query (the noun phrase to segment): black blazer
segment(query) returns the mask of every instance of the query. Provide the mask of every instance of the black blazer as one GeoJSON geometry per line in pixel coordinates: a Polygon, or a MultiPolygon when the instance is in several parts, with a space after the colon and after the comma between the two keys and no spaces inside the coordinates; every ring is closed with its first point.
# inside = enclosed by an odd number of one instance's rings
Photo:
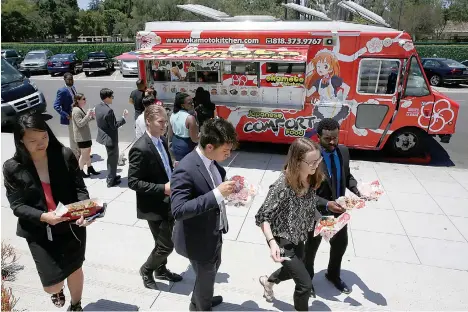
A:
{"type": "Polygon", "coordinates": [[[126,121],[123,117],[119,120],[117,120],[112,109],[108,105],[102,102],[95,107],[95,117],[98,129],[96,141],[101,144],[105,145],[107,147],[113,147],[118,145],[118,128],[126,123],[126,121]]]}
{"type": "MultiPolygon", "coordinates": [[[[359,196],[359,192],[357,188],[357,182],[351,173],[349,165],[350,157],[348,148],[343,145],[339,145],[337,149],[337,153],[340,160],[341,168],[341,181],[338,182],[341,183],[341,190],[345,191],[347,187],[351,192],[352,192],[359,196]]],[[[328,170],[324,160],[321,162],[321,168],[325,174],[325,179],[319,188],[316,193],[318,198],[318,209],[322,215],[330,215],[331,213],[327,211],[326,206],[329,201],[333,201],[337,199],[336,190],[332,186],[332,181],[328,173],[328,170]]]]}
{"type": "MultiPolygon", "coordinates": [[[[23,164],[15,159],[11,158],[5,162],[3,167],[4,181],[8,200],[13,211],[14,215],[18,217],[17,231],[17,235],[29,239],[47,239],[46,223],[40,221],[41,214],[48,211],[44,193],[39,176],[33,164],[23,164]]],[[[70,149],[66,147],[52,148],[47,149],[49,175],[53,198],[56,203],[68,204],[83,200],[89,199],[89,195],[81,174],[76,157],[70,149]]],[[[53,231],[57,232],[69,230],[69,226],[68,222],[63,222],[51,227],[53,231]]]]}
{"type": "MultiPolygon", "coordinates": [[[[172,219],[170,212],[170,197],[164,193],[164,186],[169,180],[159,153],[156,148],[149,135],[145,132],[134,144],[130,150],[129,155],[128,187],[136,192],[137,206],[137,218],[154,221],[172,219]]],[[[162,142],[168,158],[171,170],[173,167],[165,137],[161,137],[162,142]]]]}
{"type": "MultiPolygon", "coordinates": [[[[172,239],[174,243],[176,252],[183,256],[196,261],[205,261],[213,259],[222,234],[219,230],[220,209],[213,192],[214,187],[209,174],[202,160],[195,149],[183,158],[179,163],[172,175],[171,182],[171,207],[172,213],[176,221],[174,226],[172,239]]],[[[220,165],[215,162],[223,182],[227,172],[220,165]]]]}

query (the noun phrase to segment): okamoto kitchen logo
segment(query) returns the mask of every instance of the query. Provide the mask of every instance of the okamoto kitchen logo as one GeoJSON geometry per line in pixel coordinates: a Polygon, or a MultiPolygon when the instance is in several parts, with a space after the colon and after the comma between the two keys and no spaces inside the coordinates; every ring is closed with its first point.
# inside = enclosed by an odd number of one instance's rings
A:
{"type": "Polygon", "coordinates": [[[269,112],[249,111],[247,115],[248,118],[255,119],[254,121],[249,121],[244,124],[243,131],[246,133],[256,132],[254,133],[263,133],[267,131],[271,131],[277,135],[279,134],[280,129],[284,129],[284,135],[292,137],[303,137],[308,129],[313,128],[317,119],[315,116],[303,117],[285,118],[284,114],[280,112],[269,112]]]}

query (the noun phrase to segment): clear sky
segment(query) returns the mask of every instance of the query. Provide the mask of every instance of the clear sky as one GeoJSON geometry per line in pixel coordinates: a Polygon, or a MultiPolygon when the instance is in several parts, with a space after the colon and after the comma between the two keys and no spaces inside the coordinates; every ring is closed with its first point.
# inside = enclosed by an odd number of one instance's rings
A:
{"type": "Polygon", "coordinates": [[[88,8],[89,0],[77,0],[79,8],[82,9],[86,9],[88,8]]]}

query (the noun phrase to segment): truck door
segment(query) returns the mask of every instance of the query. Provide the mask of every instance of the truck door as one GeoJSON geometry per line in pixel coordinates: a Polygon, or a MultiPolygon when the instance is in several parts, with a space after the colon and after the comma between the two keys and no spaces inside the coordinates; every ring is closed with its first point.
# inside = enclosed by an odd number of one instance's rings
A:
{"type": "Polygon", "coordinates": [[[403,76],[402,71],[405,60],[397,57],[393,58],[362,58],[359,60],[358,75],[356,82],[356,91],[355,102],[352,110],[354,114],[350,119],[347,145],[353,147],[364,149],[375,149],[379,146],[382,136],[391,123],[395,116],[399,99],[399,95],[398,90],[403,76]]]}

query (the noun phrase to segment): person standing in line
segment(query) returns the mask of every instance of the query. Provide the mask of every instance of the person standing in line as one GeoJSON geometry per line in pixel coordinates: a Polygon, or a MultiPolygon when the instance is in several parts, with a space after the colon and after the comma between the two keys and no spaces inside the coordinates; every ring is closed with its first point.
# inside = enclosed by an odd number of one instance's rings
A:
{"type": "Polygon", "coordinates": [[[80,150],[77,145],[76,141],[74,139],[73,124],[74,123],[70,122],[72,111],[72,107],[74,102],[74,98],[77,93],[74,84],[73,74],[67,72],[64,75],[65,86],[61,88],[57,91],[57,95],[53,105],[55,110],[60,116],[60,123],[63,125],[67,125],[69,134],[70,147],[78,160],[80,156],[80,150]]]}
{"type": "Polygon", "coordinates": [[[107,186],[112,187],[121,184],[121,177],[117,173],[117,169],[119,154],[118,128],[126,123],[125,117],[128,115],[128,110],[124,110],[122,118],[119,120],[116,119],[113,109],[109,105],[111,106],[114,98],[113,91],[107,88],[103,88],[100,92],[100,97],[102,102],[95,107],[95,116],[98,128],[97,139],[96,141],[106,147],[107,155],[107,186]]]}
{"type": "MultiPolygon", "coordinates": [[[[148,129],[133,145],[129,153],[129,159],[128,182],[129,188],[136,192],[137,204],[137,218],[147,220],[154,239],[155,245],[147,260],[140,269],[140,274],[143,279],[143,283],[146,288],[159,290],[152,274],[158,279],[163,279],[172,282],[178,282],[182,280],[181,276],[166,269],[167,257],[173,252],[172,232],[174,221],[170,209],[170,179],[173,167],[166,140],[163,135],[166,130],[167,114],[163,106],[153,105],[148,105],[143,114],[148,129]]],[[[153,99],[148,97],[144,99],[153,99]]]]}
{"type": "Polygon", "coordinates": [[[18,218],[16,234],[20,237],[25,238],[34,261],[43,287],[45,292],[51,295],[52,303],[58,308],[63,307],[66,301],[63,289],[66,279],[71,297],[71,302],[68,311],[82,311],[81,303],[84,280],[82,266],[85,259],[86,243],[86,226],[90,224],[82,216],[77,222],[72,222],[67,218],[57,216],[55,211],[59,202],[66,205],[79,201],[89,199],[89,194],[80,172],[76,158],[71,150],[60,143],[50,129],[46,122],[46,115],[35,113],[28,113],[19,117],[14,129],[15,155],[4,162],[3,169],[4,183],[6,190],[6,195],[14,214],[18,218]]]}
{"type": "MultiPolygon", "coordinates": [[[[357,186],[357,182],[351,173],[349,165],[350,158],[348,148],[339,144],[339,137],[340,125],[336,120],[329,118],[325,118],[320,121],[317,127],[317,132],[323,158],[322,168],[325,173],[326,178],[317,191],[318,201],[318,210],[323,215],[333,215],[337,217],[345,211],[343,207],[336,203],[335,199],[345,195],[346,188],[361,198],[357,186]]],[[[346,225],[330,239],[330,256],[327,273],[324,275],[338,290],[346,294],[350,294],[351,290],[340,277],[342,259],[345,253],[348,243],[348,226],[346,225]]],[[[320,235],[314,237],[312,230],[309,234],[305,249],[305,255],[304,260],[308,271],[312,280],[314,275],[314,265],[315,257],[322,239],[320,235]]]]}
{"type": "Polygon", "coordinates": [[[144,99],[146,88],[146,84],[144,80],[140,79],[139,78],[136,82],[137,89],[133,90],[130,95],[129,100],[129,104],[133,105],[134,107],[134,119],[137,120],[138,116],[139,116],[143,113],[144,109],[142,102],[143,97],[144,99]]]}
{"type": "Polygon", "coordinates": [[[170,131],[169,136],[172,140],[172,150],[176,161],[180,161],[196,147],[199,140],[199,128],[196,119],[192,114],[194,114],[193,102],[192,97],[185,93],[176,94],[173,111],[170,118],[170,131]]]}
{"type": "MultiPolygon", "coordinates": [[[[146,133],[147,129],[146,120],[144,113],[139,116],[138,117],[135,124],[135,134],[136,140],[137,140],[146,133]]],[[[150,95],[149,96],[145,96],[142,101],[143,106],[145,111],[147,107],[151,106],[149,105],[154,105],[154,97],[150,95]]]]}
{"type": "Polygon", "coordinates": [[[237,135],[235,129],[231,123],[223,119],[214,119],[207,121],[201,132],[200,142],[197,148],[182,159],[174,171],[171,178],[171,211],[176,221],[173,230],[173,241],[177,253],[189,259],[196,276],[195,283],[189,307],[189,311],[211,311],[214,306],[220,305],[224,299],[220,296],[213,296],[215,277],[221,263],[222,235],[228,232],[228,223],[224,199],[235,191],[235,181],[224,181],[227,171],[217,163],[227,159],[230,155],[232,149],[237,143],[237,135]]]}
{"type": "Polygon", "coordinates": [[[86,105],[86,99],[84,95],[78,92],[75,96],[74,101],[72,113],[72,119],[74,134],[74,138],[77,144],[80,149],[79,166],[81,173],[83,177],[88,177],[92,174],[95,175],[99,175],[99,172],[95,171],[92,165],[91,160],[91,152],[92,140],[89,122],[94,119],[94,111],[90,109],[85,113],[83,109],[86,105]],[[87,173],[84,172],[84,168],[85,164],[87,167],[87,173]]]}
{"type": "Polygon", "coordinates": [[[199,97],[198,104],[197,108],[195,109],[198,122],[200,128],[202,127],[203,123],[207,120],[215,117],[216,106],[215,104],[211,102],[211,99],[210,92],[206,90],[204,90],[199,97]]]}
{"type": "Polygon", "coordinates": [[[269,276],[261,276],[259,280],[264,289],[264,297],[269,303],[274,300],[273,285],[292,278],[295,282],[294,301],[294,306],[297,311],[307,311],[309,297],[313,289],[311,280],[303,261],[304,244],[309,231],[313,231],[317,204],[316,191],[324,178],[322,171],[318,168],[322,160],[319,144],[304,138],[299,138],[294,141],[289,149],[284,169],[279,178],[271,185],[266,198],[255,217],[257,226],[261,227],[270,249],[270,255],[275,262],[281,263],[282,267],[269,276]]]}

